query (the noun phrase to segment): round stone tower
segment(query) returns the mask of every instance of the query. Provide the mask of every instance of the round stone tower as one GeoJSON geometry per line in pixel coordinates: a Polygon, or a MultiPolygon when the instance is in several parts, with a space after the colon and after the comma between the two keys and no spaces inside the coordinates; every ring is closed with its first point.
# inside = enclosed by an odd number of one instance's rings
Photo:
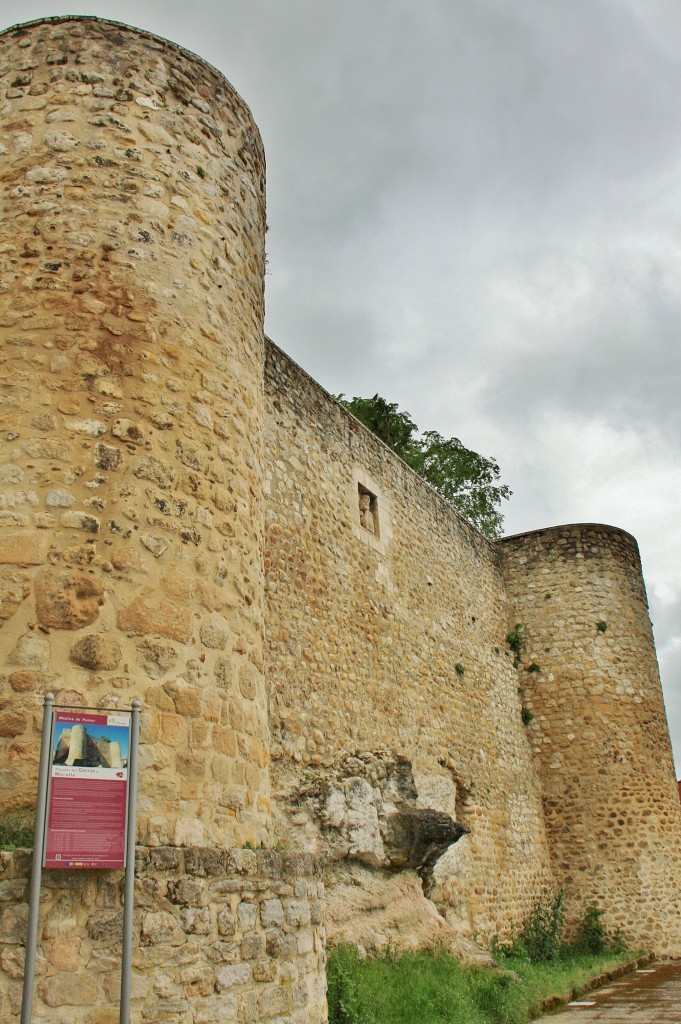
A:
{"type": "Polygon", "coordinates": [[[0,34],[0,361],[0,766],[2,800],[14,806],[35,799],[41,694],[54,689],[59,704],[122,708],[136,695],[143,700],[139,819],[139,838],[150,845],[221,846],[266,842],[269,818],[268,733],[262,666],[262,457],[263,289],[265,212],[263,151],[250,112],[222,75],[197,57],[155,36],[107,21],[67,17],[23,25],[0,34]]]}
{"type": "Polygon", "coordinates": [[[555,877],[568,896],[574,919],[594,904],[605,912],[604,922],[610,929],[622,928],[631,946],[681,956],[681,845],[681,811],[675,779],[670,742],[638,550],[634,537],[618,529],[597,525],[575,525],[543,530],[508,538],[501,543],[510,605],[510,625],[522,642],[520,674],[526,705],[534,717],[527,726],[541,774],[545,816],[555,877]]]}

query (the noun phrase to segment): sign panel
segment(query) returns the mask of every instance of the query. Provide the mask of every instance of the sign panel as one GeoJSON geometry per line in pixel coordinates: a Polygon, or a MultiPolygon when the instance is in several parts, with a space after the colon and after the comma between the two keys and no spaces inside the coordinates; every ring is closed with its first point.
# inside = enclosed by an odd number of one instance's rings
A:
{"type": "Polygon", "coordinates": [[[74,869],[83,868],[120,868],[125,866],[128,785],[128,767],[131,717],[129,713],[99,713],[95,711],[54,709],[50,773],[43,864],[46,868],[74,869]]]}

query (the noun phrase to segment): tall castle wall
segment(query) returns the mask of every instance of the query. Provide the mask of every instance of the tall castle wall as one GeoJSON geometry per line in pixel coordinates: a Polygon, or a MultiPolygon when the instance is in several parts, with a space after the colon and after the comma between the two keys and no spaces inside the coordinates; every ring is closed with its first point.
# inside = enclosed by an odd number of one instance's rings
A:
{"type": "Polygon", "coordinates": [[[516,672],[505,648],[508,614],[503,580],[495,546],[466,524],[438,495],[277,348],[269,346],[266,370],[267,529],[265,559],[267,582],[267,673],[270,695],[274,787],[281,794],[330,765],[345,752],[361,754],[386,747],[411,761],[421,805],[449,814],[471,830],[438,863],[434,896],[449,922],[469,935],[507,935],[522,921],[534,896],[550,879],[538,779],[521,713],[516,672]],[[373,495],[375,533],[360,524],[359,495],[373,495]]]}
{"type": "MultiPolygon", "coordinates": [[[[313,859],[231,847],[270,846],[269,736],[263,670],[263,382],[264,157],[249,110],[221,75],[189,52],[140,31],[94,19],[65,18],[19,26],[0,35],[0,150],[2,195],[0,245],[0,641],[0,782],[3,807],[35,800],[42,693],[55,690],[58,704],[118,707],[142,697],[138,850],[133,959],[132,1021],[286,1020],[316,1024],[326,1019],[321,880],[313,859]]],[[[97,1024],[117,1022],[121,924],[120,872],[49,872],[43,875],[34,1011],[42,1018],[97,1024]]],[[[26,930],[28,856],[0,854],[0,1017],[19,1018],[26,930]]]]}
{"type": "MultiPolygon", "coordinates": [[[[460,519],[434,492],[263,335],[264,158],[249,111],[222,76],[198,58],[149,34],[97,19],[62,18],[21,25],[0,35],[0,806],[12,807],[35,799],[42,693],[55,690],[58,704],[121,707],[143,700],[132,1020],[286,1020],[316,1024],[325,1021],[323,891],[318,861],[295,848],[354,864],[346,887],[326,904],[337,935],[359,888],[359,942],[385,941],[395,890],[418,908],[420,935],[506,937],[518,927],[535,897],[548,885],[564,884],[577,907],[595,900],[632,942],[679,955],[680,810],[638,555],[629,535],[604,527],[566,527],[490,543],[460,519]],[[518,669],[506,635],[519,622],[526,641],[518,669]],[[291,849],[285,856],[270,849],[277,838],[291,849]],[[389,894],[386,877],[402,879],[389,894]],[[535,718],[524,725],[523,702],[535,718]]],[[[78,1024],[114,1024],[121,905],[118,874],[48,872],[44,881],[36,1000],[40,1017],[63,1012],[78,1024]]],[[[2,853],[0,1016],[16,1019],[20,1002],[28,856],[2,853]]]]}
{"type": "Polygon", "coordinates": [[[501,544],[514,626],[520,623],[525,641],[521,672],[528,707],[534,716],[528,730],[541,775],[545,818],[555,878],[569,896],[573,915],[596,903],[605,913],[606,926],[622,929],[632,947],[651,948],[662,954],[681,956],[681,812],[650,621],[636,541],[623,531],[600,525],[576,525],[543,530],[505,539],[501,544]]]}
{"type": "Polygon", "coordinates": [[[140,695],[144,705],[141,757],[140,838],[152,844],[217,845],[266,840],[269,819],[268,738],[262,663],[262,369],[263,363],[264,157],[251,113],[222,76],[196,57],[143,33],[102,21],[67,19],[19,27],[0,35],[0,130],[3,190],[0,240],[0,426],[0,591],[3,697],[0,725],[3,803],[17,803],[35,793],[37,694],[54,689],[58,702],[116,707],[140,695]]]}

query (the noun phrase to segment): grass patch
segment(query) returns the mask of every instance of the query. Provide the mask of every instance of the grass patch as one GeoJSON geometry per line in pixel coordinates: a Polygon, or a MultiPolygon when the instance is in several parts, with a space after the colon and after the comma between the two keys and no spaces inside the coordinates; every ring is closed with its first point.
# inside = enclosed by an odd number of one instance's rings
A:
{"type": "Polygon", "coordinates": [[[544,998],[555,995],[566,997],[575,989],[583,988],[591,979],[630,959],[625,953],[603,955],[598,957],[567,954],[550,963],[535,963],[515,953],[498,951],[494,956],[506,972],[463,966],[443,948],[419,953],[379,953],[362,959],[354,947],[342,946],[329,951],[328,970],[329,1024],[524,1024],[532,1018],[544,998]]]}
{"type": "Polygon", "coordinates": [[[32,848],[34,843],[34,832],[35,810],[27,806],[4,810],[0,815],[0,850],[11,851],[21,848],[32,848]]]}
{"type": "Polygon", "coordinates": [[[564,953],[551,963],[539,963],[498,952],[494,954],[499,965],[513,971],[520,977],[526,1006],[527,1016],[519,1019],[525,1021],[537,1015],[542,1001],[551,996],[557,996],[562,999],[570,999],[575,992],[585,991],[592,980],[631,960],[633,955],[629,952],[607,953],[596,955],[564,953]]]}

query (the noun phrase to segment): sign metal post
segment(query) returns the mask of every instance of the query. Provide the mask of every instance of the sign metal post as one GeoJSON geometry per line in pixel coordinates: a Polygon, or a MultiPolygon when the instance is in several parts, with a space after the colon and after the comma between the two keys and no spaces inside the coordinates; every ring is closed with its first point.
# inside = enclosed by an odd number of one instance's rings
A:
{"type": "Polygon", "coordinates": [[[121,976],[120,1024],[129,1024],[133,930],[138,753],[140,725],[140,700],[134,699],[130,710],[54,707],[54,694],[46,693],[44,703],[39,771],[21,1014],[21,1024],[31,1024],[37,950],[42,869],[125,868],[121,976]]]}
{"type": "Polygon", "coordinates": [[[124,894],[120,1008],[120,1024],[129,1024],[130,1016],[130,1006],[134,896],[137,793],[138,784],[137,775],[137,764],[140,724],[140,701],[136,698],[132,703],[132,715],[128,770],[128,805],[126,858],[124,894]]]}
{"type": "Polygon", "coordinates": [[[45,695],[44,702],[38,787],[35,818],[35,833],[30,886],[29,905],[21,1016],[21,1024],[30,1024],[34,985],[41,889],[42,865],[42,857],[47,801],[48,782],[51,756],[51,739],[54,701],[54,694],[50,692],[45,695]]]}

